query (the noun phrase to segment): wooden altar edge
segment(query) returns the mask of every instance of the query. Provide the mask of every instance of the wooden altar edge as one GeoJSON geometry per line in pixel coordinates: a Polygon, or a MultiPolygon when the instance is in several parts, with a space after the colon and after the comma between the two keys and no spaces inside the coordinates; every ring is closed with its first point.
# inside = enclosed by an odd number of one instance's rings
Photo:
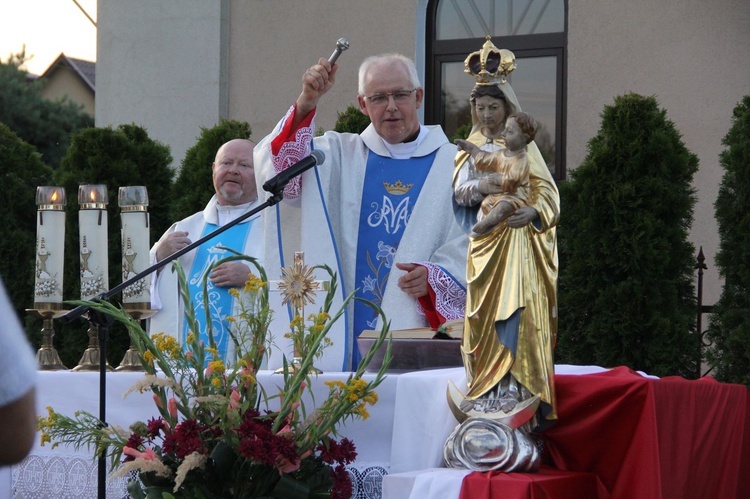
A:
{"type": "MultiPolygon", "coordinates": [[[[393,373],[406,372],[425,369],[434,369],[456,367],[462,367],[463,363],[460,349],[463,330],[463,319],[448,322],[443,325],[440,332],[429,328],[415,328],[389,331],[392,339],[392,360],[388,372],[393,373]]],[[[366,356],[381,331],[374,330],[364,330],[357,339],[358,348],[362,357],[366,356]]],[[[383,343],[366,370],[370,372],[377,372],[382,364],[387,345],[383,343]]]]}

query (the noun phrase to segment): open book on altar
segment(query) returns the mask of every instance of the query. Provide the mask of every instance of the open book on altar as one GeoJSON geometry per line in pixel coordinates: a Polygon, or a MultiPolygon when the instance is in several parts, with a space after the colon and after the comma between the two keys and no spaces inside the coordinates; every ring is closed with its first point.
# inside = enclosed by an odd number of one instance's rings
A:
{"type": "MultiPolygon", "coordinates": [[[[443,323],[439,328],[435,329],[428,327],[413,328],[396,330],[390,330],[389,333],[394,340],[401,339],[461,339],[463,334],[464,319],[462,318],[443,323]]],[[[361,333],[360,338],[377,338],[380,334],[380,330],[365,330],[361,333]]]]}
{"type": "MultiPolygon", "coordinates": [[[[463,318],[447,322],[436,330],[427,327],[396,330],[390,330],[389,335],[393,338],[392,357],[389,372],[402,372],[426,369],[432,369],[452,367],[459,367],[463,365],[460,349],[464,323],[463,318]]],[[[374,330],[364,330],[357,340],[360,352],[363,357],[369,352],[370,348],[381,332],[374,330]]],[[[377,371],[381,366],[387,345],[383,344],[373,358],[368,367],[368,371],[377,371]]]]}

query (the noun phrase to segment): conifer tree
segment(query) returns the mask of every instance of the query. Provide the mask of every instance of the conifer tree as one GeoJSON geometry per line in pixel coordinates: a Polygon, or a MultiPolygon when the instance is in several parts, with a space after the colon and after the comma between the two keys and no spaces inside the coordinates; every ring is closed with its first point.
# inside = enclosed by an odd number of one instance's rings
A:
{"type": "Polygon", "coordinates": [[[353,105],[349,105],[344,112],[339,112],[337,115],[337,120],[334,126],[334,131],[341,133],[353,133],[358,134],[364,131],[369,125],[371,121],[368,116],[363,113],[359,108],[353,105]]]}
{"type": "Polygon", "coordinates": [[[81,106],[66,99],[51,101],[42,98],[42,81],[30,81],[28,73],[21,68],[26,59],[25,52],[11,56],[6,62],[0,61],[0,122],[4,123],[16,133],[21,139],[35,147],[40,154],[43,162],[56,170],[69,145],[71,134],[84,128],[93,126],[95,120],[82,111],[81,106]]]}
{"type": "Polygon", "coordinates": [[[251,135],[251,128],[248,123],[232,120],[223,120],[217,125],[210,128],[201,128],[201,133],[196,142],[187,152],[176,180],[173,186],[173,197],[174,201],[170,213],[172,223],[181,220],[197,212],[202,211],[215,192],[213,185],[211,165],[214,161],[219,147],[227,141],[238,138],[249,139],[251,135]]]}
{"type": "Polygon", "coordinates": [[[25,309],[32,308],[34,301],[34,285],[36,221],[37,214],[36,199],[36,186],[52,184],[52,169],[45,165],[36,149],[25,142],[5,124],[0,123],[0,180],[3,186],[3,208],[0,213],[0,273],[9,297],[22,323],[24,322],[25,309]]]}
{"type": "Polygon", "coordinates": [[[722,142],[726,148],[720,155],[720,162],[724,172],[715,206],[715,214],[718,225],[720,239],[719,250],[716,256],[716,263],[724,283],[721,297],[714,307],[707,336],[712,345],[707,354],[709,363],[714,367],[714,374],[721,381],[740,383],[750,386],[750,95],[745,97],[734,109],[731,127],[722,142]]]}
{"type": "Polygon", "coordinates": [[[695,376],[699,352],[699,342],[695,330],[695,302],[693,281],[694,247],[687,239],[696,198],[691,183],[698,164],[697,157],[686,149],[677,130],[659,107],[655,98],[630,94],[616,97],[614,104],[604,108],[600,131],[590,140],[586,159],[561,186],[561,219],[558,232],[560,248],[558,362],[610,366],[624,365],[658,375],[695,376]]]}

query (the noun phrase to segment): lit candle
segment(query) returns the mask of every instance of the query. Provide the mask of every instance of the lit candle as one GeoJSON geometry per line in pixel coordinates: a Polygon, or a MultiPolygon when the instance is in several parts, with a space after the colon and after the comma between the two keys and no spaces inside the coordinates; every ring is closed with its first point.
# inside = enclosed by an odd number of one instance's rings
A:
{"type": "Polygon", "coordinates": [[[108,221],[106,207],[108,200],[106,185],[79,185],[78,201],[80,206],[79,214],[80,248],[81,300],[89,300],[108,290],[108,221]]]}
{"type": "Polygon", "coordinates": [[[61,308],[62,298],[64,259],[65,221],[65,191],[63,187],[49,186],[37,186],[36,202],[38,206],[37,221],[36,258],[34,308],[39,310],[61,308]]]}
{"type": "MultiPolygon", "coordinates": [[[[119,187],[118,203],[121,209],[121,220],[122,272],[123,282],[133,277],[144,270],[149,266],[149,254],[150,246],[149,229],[148,198],[146,186],[119,187]]],[[[140,308],[148,309],[150,305],[150,291],[148,278],[143,278],[123,289],[123,302],[132,304],[138,303],[140,308]]]]}

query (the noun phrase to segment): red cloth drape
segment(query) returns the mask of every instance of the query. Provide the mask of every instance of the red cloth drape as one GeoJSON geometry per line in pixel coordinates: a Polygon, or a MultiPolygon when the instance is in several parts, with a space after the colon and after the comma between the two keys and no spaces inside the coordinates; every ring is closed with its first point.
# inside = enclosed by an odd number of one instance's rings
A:
{"type": "Polygon", "coordinates": [[[543,466],[537,473],[512,473],[508,474],[501,472],[473,473],[465,478],[462,484],[460,499],[499,498],[528,499],[604,499],[609,496],[594,473],[566,472],[543,466]]]}
{"type": "MultiPolygon", "coordinates": [[[[663,499],[750,498],[750,397],[745,386],[717,382],[709,378],[691,381],[676,377],[658,379],[644,378],[623,366],[606,372],[581,376],[561,375],[555,378],[559,422],[544,432],[551,467],[561,471],[594,472],[613,499],[663,499]]],[[[477,491],[478,495],[461,495],[461,499],[565,497],[570,496],[534,495],[521,495],[501,495],[493,493],[494,488],[477,489],[482,481],[506,480],[513,475],[473,473],[465,478],[463,489],[477,491]]]]}

